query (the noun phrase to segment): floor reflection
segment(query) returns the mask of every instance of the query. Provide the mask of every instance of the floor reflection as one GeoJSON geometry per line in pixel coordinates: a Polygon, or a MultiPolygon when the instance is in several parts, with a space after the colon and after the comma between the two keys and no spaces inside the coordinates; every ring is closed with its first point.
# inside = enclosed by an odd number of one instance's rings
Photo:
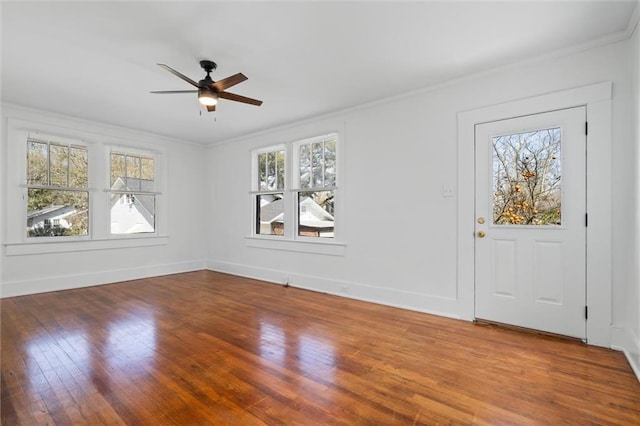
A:
{"type": "Polygon", "coordinates": [[[68,388],[91,386],[103,395],[109,394],[112,388],[111,384],[114,379],[132,380],[150,374],[149,368],[153,366],[156,348],[156,326],[153,312],[149,311],[123,318],[119,318],[103,327],[97,327],[93,324],[87,325],[87,329],[103,331],[87,333],[82,325],[70,330],[61,330],[51,331],[28,341],[25,346],[26,355],[25,362],[30,390],[40,393],[63,385],[68,388]]]}
{"type": "Polygon", "coordinates": [[[262,359],[287,368],[293,369],[302,374],[330,374],[335,365],[335,349],[333,343],[324,336],[320,337],[307,330],[302,332],[288,333],[280,326],[269,322],[261,321],[260,328],[259,353],[262,359]]]}
{"type": "Polygon", "coordinates": [[[108,357],[108,362],[111,368],[119,371],[137,369],[147,366],[152,362],[156,352],[156,327],[155,320],[151,312],[147,312],[142,315],[138,314],[129,318],[123,318],[108,325],[108,334],[105,346],[105,353],[108,357]]]}

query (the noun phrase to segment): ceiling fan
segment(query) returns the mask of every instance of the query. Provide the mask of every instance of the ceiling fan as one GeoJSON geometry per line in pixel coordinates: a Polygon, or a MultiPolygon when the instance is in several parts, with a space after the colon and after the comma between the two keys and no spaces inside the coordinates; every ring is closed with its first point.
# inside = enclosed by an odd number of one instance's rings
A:
{"type": "Polygon", "coordinates": [[[197,90],[152,91],[151,93],[158,94],[197,93],[199,102],[206,107],[209,112],[215,111],[219,98],[260,106],[262,101],[224,91],[227,89],[248,79],[245,75],[239,73],[223,79],[216,82],[211,79],[210,74],[218,66],[215,62],[208,60],[202,60],[199,65],[206,71],[207,75],[201,80],[197,82],[164,64],[157,64],[161,67],[197,88],[197,90]]]}

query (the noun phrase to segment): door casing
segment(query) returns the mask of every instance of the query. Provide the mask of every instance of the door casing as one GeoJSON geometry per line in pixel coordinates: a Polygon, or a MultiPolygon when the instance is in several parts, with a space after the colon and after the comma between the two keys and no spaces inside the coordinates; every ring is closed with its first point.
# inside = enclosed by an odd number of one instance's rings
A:
{"type": "Polygon", "coordinates": [[[579,106],[586,106],[588,123],[587,147],[589,154],[586,167],[588,179],[587,186],[587,212],[589,216],[589,225],[587,229],[587,260],[586,275],[587,305],[589,309],[587,340],[588,344],[609,347],[611,343],[612,260],[611,229],[612,205],[611,193],[612,177],[611,159],[612,99],[612,82],[605,82],[596,84],[479,108],[458,113],[458,174],[457,191],[458,195],[457,252],[457,296],[459,316],[463,319],[474,320],[474,270],[475,220],[474,198],[475,190],[475,152],[475,128],[477,124],[579,106]]]}

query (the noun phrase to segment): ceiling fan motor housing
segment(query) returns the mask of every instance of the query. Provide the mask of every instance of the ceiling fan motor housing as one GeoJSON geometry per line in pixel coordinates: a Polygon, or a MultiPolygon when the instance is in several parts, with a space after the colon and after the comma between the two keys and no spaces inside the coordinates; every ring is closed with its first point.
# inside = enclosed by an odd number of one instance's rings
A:
{"type": "Polygon", "coordinates": [[[200,65],[208,74],[217,68],[217,64],[215,62],[208,60],[201,60],[200,63],[200,65]]]}

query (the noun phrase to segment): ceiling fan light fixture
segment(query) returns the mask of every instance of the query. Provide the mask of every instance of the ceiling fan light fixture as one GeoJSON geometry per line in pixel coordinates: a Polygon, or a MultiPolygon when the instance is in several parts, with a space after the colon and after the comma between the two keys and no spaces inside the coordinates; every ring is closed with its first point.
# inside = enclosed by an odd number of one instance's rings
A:
{"type": "Polygon", "coordinates": [[[201,104],[205,106],[215,106],[218,102],[218,95],[215,91],[206,89],[200,89],[198,93],[198,99],[201,104]]]}

